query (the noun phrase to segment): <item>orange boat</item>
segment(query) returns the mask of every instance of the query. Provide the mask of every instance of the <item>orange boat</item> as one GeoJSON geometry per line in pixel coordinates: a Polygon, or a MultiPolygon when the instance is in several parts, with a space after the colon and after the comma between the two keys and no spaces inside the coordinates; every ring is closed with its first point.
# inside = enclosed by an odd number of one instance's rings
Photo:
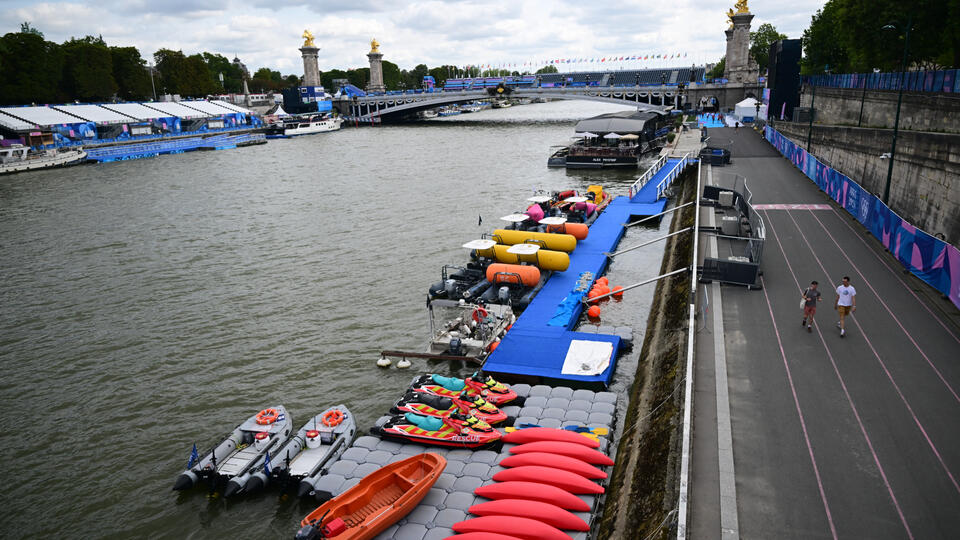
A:
{"type": "Polygon", "coordinates": [[[335,537],[339,540],[360,540],[373,538],[413,510],[425,496],[446,467],[446,458],[434,453],[423,453],[383,467],[365,477],[353,487],[317,508],[301,521],[301,528],[295,537],[299,540],[310,540],[335,537]]]}

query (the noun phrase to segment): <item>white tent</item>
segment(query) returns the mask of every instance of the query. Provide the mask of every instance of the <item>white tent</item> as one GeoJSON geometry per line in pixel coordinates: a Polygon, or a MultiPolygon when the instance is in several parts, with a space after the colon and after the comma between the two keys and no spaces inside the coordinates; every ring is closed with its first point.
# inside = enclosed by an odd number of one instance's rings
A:
{"type": "MultiPolygon", "coordinates": [[[[753,118],[758,116],[757,107],[758,100],[751,98],[747,98],[735,105],[734,115],[742,120],[745,118],[753,118]]],[[[759,116],[763,119],[766,115],[766,106],[761,103],[759,116]]]]}
{"type": "Polygon", "coordinates": [[[621,137],[622,136],[616,133],[609,133],[602,138],[607,139],[620,139],[621,137]]]}

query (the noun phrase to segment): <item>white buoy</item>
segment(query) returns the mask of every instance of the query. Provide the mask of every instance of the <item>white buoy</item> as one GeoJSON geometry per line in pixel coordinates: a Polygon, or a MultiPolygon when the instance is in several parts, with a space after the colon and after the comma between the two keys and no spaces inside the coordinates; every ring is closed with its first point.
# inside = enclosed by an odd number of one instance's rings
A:
{"type": "Polygon", "coordinates": [[[376,365],[379,367],[386,368],[384,367],[389,367],[392,363],[390,359],[389,359],[384,356],[382,356],[377,360],[376,365]]]}
{"type": "Polygon", "coordinates": [[[407,359],[405,358],[401,358],[397,363],[397,368],[404,369],[408,368],[411,366],[411,362],[407,359]]]}

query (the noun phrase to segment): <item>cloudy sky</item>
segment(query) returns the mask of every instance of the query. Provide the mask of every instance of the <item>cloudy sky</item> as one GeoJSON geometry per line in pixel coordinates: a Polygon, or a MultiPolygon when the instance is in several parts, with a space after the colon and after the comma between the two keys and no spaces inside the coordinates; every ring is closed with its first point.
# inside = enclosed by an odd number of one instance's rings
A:
{"type": "MultiPolygon", "coordinates": [[[[304,29],[311,30],[320,49],[320,70],[366,66],[370,39],[377,38],[383,56],[406,70],[421,62],[428,65],[541,64],[550,59],[586,59],[628,55],[685,54],[665,64],[618,62],[623,67],[699,64],[718,60],[725,50],[726,11],[735,0],[619,0],[615,2],[592,0],[441,0],[425,1],[391,0],[261,0],[105,0],[49,2],[0,0],[0,33],[19,31],[20,22],[27,21],[44,33],[47,39],[58,42],[86,35],[102,35],[109,45],[136,46],[146,60],[159,48],[179,49],[188,54],[205,51],[240,57],[252,71],[262,66],[302,76],[302,63],[298,49],[304,29]]],[[[800,37],[813,15],[826,0],[750,0],[754,28],[768,21],[790,37],[800,37]]],[[[588,69],[589,63],[570,67],[588,69]]]]}

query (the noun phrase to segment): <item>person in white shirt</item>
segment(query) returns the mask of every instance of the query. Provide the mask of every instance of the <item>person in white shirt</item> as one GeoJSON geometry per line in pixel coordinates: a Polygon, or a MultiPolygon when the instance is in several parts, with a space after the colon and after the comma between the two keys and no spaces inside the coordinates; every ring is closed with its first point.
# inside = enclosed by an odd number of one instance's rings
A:
{"type": "Polygon", "coordinates": [[[835,308],[838,312],[840,317],[837,325],[840,329],[841,338],[845,336],[845,317],[856,310],[856,291],[854,287],[850,285],[850,277],[844,276],[842,280],[842,284],[836,288],[837,298],[835,304],[835,308]]]}

